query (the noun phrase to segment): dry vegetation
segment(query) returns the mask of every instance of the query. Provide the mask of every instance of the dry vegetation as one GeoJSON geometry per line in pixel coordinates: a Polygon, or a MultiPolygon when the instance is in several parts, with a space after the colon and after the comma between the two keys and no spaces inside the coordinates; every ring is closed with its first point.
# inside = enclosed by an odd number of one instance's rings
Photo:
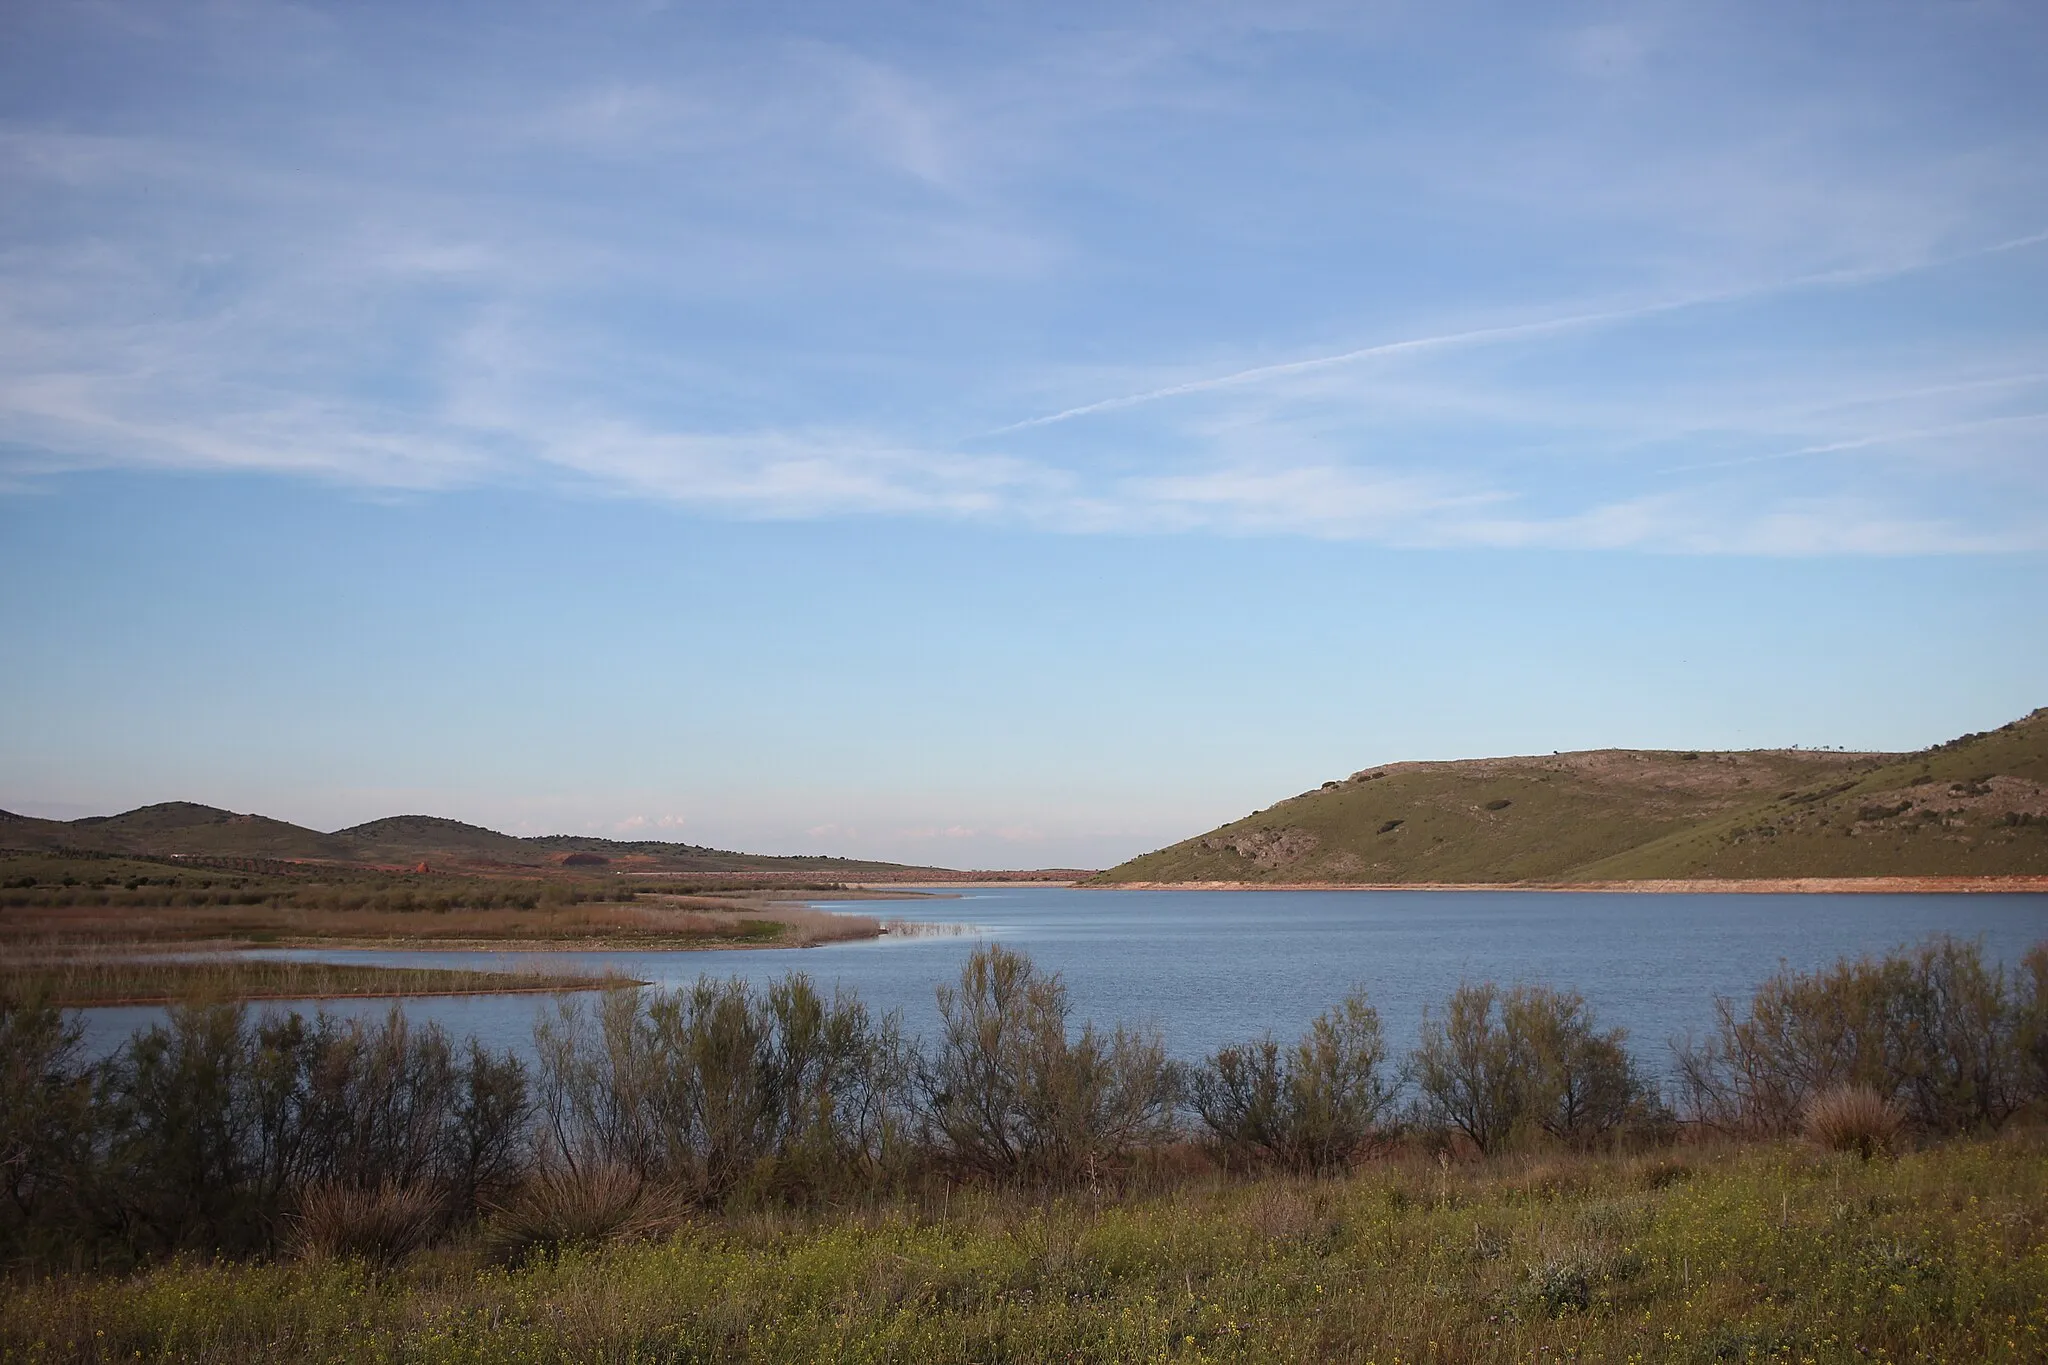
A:
{"type": "Polygon", "coordinates": [[[122,858],[17,854],[0,856],[0,961],[87,953],[131,957],[164,949],[245,947],[624,948],[680,950],[734,946],[796,946],[880,935],[884,926],[874,917],[825,913],[788,899],[792,890],[704,887],[685,893],[616,882],[389,874],[333,869],[248,871],[122,858]]]}
{"type": "Polygon", "coordinates": [[[487,971],[391,967],[239,958],[176,961],[162,956],[126,958],[104,953],[64,956],[0,956],[0,996],[39,1000],[62,1007],[165,1003],[197,999],[317,999],[594,990],[643,984],[621,976],[555,973],[526,969],[487,971]]]}

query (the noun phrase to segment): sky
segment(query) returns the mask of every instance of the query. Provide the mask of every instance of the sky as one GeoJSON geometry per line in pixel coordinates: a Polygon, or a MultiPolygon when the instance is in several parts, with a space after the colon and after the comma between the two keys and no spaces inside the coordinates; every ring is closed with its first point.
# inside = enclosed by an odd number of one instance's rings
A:
{"type": "Polygon", "coordinates": [[[1106,866],[1373,763],[1590,747],[1918,747],[2048,706],[2048,12],[2033,3],[1214,4],[80,3],[0,5],[0,808],[67,818],[183,798],[331,829],[394,813],[437,813],[519,833],[576,832],[979,867],[1106,866]]]}

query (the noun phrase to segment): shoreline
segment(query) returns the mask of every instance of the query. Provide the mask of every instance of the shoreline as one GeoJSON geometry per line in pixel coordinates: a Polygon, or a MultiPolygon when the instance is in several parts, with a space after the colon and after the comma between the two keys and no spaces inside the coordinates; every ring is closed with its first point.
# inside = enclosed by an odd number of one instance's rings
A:
{"type": "Polygon", "coordinates": [[[1945,893],[1990,894],[2048,894],[2048,876],[1922,876],[1660,879],[1631,881],[1438,883],[1236,882],[1222,881],[1155,882],[1140,881],[1074,886],[1082,890],[1163,890],[1237,892],[1241,891],[1574,892],[1613,894],[1914,894],[1945,893]]]}
{"type": "Polygon", "coordinates": [[[841,942],[868,942],[887,936],[886,930],[877,933],[818,938],[799,942],[726,939],[710,942],[675,939],[590,938],[586,939],[467,939],[423,940],[416,937],[394,938],[308,938],[238,945],[225,951],[261,950],[420,951],[520,953],[562,951],[567,952],[669,952],[684,953],[758,949],[799,950],[841,942]]]}
{"type": "MultiPolygon", "coordinates": [[[[582,993],[643,987],[652,983],[622,977],[618,978],[593,978],[581,983],[463,988],[440,990],[385,990],[269,993],[253,994],[230,993],[222,998],[231,1003],[254,1003],[284,1001],[306,1001],[446,998],[483,996],[582,993]]],[[[158,994],[111,999],[69,1000],[59,997],[49,1002],[54,1009],[93,1009],[177,1004],[191,998],[185,995],[158,994]]]]}

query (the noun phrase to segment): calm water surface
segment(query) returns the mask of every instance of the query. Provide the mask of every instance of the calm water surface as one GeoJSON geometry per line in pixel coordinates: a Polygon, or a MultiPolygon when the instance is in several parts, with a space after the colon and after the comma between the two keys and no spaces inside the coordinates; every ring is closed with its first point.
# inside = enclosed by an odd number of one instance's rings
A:
{"type": "MultiPolygon", "coordinates": [[[[1709,1025],[1716,994],[1744,996],[1783,962],[1803,969],[1913,943],[1939,931],[1982,941],[1989,956],[2011,963],[2048,933],[2048,895],[1687,895],[1548,892],[1247,892],[1087,891],[1035,885],[964,890],[957,898],[875,904],[818,902],[822,908],[974,927],[970,934],[827,945],[805,950],[505,954],[366,950],[275,952],[266,955],[407,966],[531,964],[574,970],[612,970],[664,986],[685,985],[706,973],[762,983],[794,970],[855,993],[878,1011],[900,1010],[907,1030],[921,1036],[937,1026],[934,987],[953,978],[977,942],[1000,942],[1063,974],[1077,1019],[1157,1026],[1176,1055],[1192,1056],[1269,1031],[1286,1038],[1355,985],[1367,989],[1397,1050],[1412,1046],[1423,1007],[1440,1001],[1462,980],[1546,983],[1582,991],[1604,1023],[1625,1026],[1642,1061],[1662,1070],[1670,1039],[1709,1025]]],[[[498,1047],[526,1049],[543,996],[481,996],[407,1001],[406,1012],[498,1047]]],[[[103,1052],[162,1013],[151,1007],[86,1011],[90,1046],[103,1052]]],[[[329,1006],[337,1014],[381,1013],[389,1002],[343,1001],[329,1006]]]]}

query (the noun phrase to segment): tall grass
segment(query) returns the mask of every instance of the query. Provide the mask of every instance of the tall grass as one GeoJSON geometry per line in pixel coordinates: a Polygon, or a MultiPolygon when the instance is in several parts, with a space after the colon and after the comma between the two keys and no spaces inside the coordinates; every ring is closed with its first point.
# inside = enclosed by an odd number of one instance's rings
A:
{"type": "Polygon", "coordinates": [[[513,1269],[491,1269],[488,1248],[446,1250],[383,1273],[343,1261],[224,1263],[182,1259],[123,1279],[60,1275],[10,1284],[0,1311],[0,1357],[28,1362],[133,1360],[515,1362],[718,1360],[740,1362],[1022,1361],[1363,1362],[1462,1365],[1544,1361],[2027,1362],[2048,1356],[2048,1147],[2038,1129],[1867,1163],[1798,1146],[1698,1147],[1673,1156],[1561,1155],[1450,1164],[1397,1157],[1340,1179],[1202,1180],[1114,1201],[983,1186],[835,1208],[706,1215],[664,1233],[532,1256],[513,1269]]]}
{"type": "Polygon", "coordinates": [[[799,905],[735,906],[707,898],[647,897],[626,902],[584,901],[540,904],[534,908],[455,908],[434,912],[403,908],[330,909],[262,903],[245,906],[40,906],[0,916],[0,945],[20,953],[86,948],[131,951],[139,947],[219,943],[312,944],[551,944],[691,947],[792,945],[879,936],[883,926],[877,918],[820,911],[799,905]]]}

